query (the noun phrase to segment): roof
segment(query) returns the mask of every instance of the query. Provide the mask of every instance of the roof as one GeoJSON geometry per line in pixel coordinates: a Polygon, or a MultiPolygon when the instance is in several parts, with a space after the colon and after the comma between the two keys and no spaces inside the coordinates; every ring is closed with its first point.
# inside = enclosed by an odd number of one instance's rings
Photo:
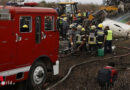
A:
{"type": "Polygon", "coordinates": [[[78,2],[59,2],[61,3],[57,3],[60,4],[78,4],[78,2]]]}
{"type": "MultiPolygon", "coordinates": [[[[26,12],[27,14],[32,13],[57,13],[55,9],[51,8],[35,7],[21,7],[11,6],[7,6],[3,9],[8,9],[12,15],[12,13],[23,13],[25,14],[26,12]]],[[[0,6],[1,9],[3,6],[0,6]]]]}

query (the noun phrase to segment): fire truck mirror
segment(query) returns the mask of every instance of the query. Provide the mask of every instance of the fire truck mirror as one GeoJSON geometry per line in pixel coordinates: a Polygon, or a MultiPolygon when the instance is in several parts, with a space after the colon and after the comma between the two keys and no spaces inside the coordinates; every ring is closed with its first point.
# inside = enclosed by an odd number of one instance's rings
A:
{"type": "Polygon", "coordinates": [[[27,33],[33,31],[31,30],[32,28],[32,20],[31,16],[21,16],[20,19],[20,32],[23,33],[27,33]]]}

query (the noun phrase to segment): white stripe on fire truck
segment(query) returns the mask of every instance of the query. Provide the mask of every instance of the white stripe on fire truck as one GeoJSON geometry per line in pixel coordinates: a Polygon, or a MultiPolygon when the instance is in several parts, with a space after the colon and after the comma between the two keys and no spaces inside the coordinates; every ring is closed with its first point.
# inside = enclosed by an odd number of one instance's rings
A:
{"type": "Polygon", "coordinates": [[[26,66],[28,67],[25,67],[14,69],[1,72],[0,71],[0,76],[9,76],[17,74],[21,72],[28,72],[29,71],[31,66],[26,66]]]}

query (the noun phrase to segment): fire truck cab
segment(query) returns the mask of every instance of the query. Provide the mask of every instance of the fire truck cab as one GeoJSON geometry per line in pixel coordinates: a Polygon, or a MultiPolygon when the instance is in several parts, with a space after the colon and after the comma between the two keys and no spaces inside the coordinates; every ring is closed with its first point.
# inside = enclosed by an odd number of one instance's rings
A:
{"type": "Polygon", "coordinates": [[[3,79],[2,80],[4,81],[0,81],[2,85],[6,85],[10,84],[7,82],[12,82],[14,83],[19,82],[25,80],[27,80],[30,87],[39,86],[39,87],[43,85],[43,84],[46,80],[48,76],[48,72],[54,75],[58,74],[59,64],[58,58],[59,38],[59,33],[56,27],[57,14],[56,10],[49,8],[33,7],[29,7],[9,6],[5,6],[7,7],[0,6],[0,57],[0,75],[3,79]]]}

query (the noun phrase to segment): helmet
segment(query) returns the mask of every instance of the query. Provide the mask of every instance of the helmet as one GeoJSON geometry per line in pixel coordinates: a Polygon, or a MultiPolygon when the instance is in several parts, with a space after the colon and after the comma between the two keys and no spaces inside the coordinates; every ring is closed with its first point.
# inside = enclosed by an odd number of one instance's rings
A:
{"type": "Polygon", "coordinates": [[[79,24],[77,27],[78,30],[81,30],[82,28],[81,24],[80,26],[79,24]]]}
{"type": "Polygon", "coordinates": [[[57,19],[60,19],[60,17],[57,17],[57,19]]]}
{"type": "Polygon", "coordinates": [[[74,25],[71,27],[74,29],[76,29],[76,26],[74,25]]]}
{"type": "Polygon", "coordinates": [[[78,13],[78,17],[81,17],[82,16],[81,13],[78,13]]]}
{"type": "Polygon", "coordinates": [[[98,26],[99,28],[103,28],[103,24],[99,24],[98,26]]]}
{"type": "Polygon", "coordinates": [[[28,28],[28,25],[23,25],[23,28],[28,28]]]}
{"type": "Polygon", "coordinates": [[[70,24],[69,28],[72,28],[74,25],[75,24],[70,24]]]}
{"type": "Polygon", "coordinates": [[[67,15],[63,14],[60,16],[64,16],[63,17],[67,15]]]}
{"type": "Polygon", "coordinates": [[[95,24],[94,26],[93,24],[91,27],[91,30],[95,30],[96,28],[95,24]]]}
{"type": "Polygon", "coordinates": [[[85,31],[85,28],[82,28],[81,31],[85,31]]]}
{"type": "Polygon", "coordinates": [[[63,20],[66,21],[67,21],[67,17],[64,17],[63,20]]]}

